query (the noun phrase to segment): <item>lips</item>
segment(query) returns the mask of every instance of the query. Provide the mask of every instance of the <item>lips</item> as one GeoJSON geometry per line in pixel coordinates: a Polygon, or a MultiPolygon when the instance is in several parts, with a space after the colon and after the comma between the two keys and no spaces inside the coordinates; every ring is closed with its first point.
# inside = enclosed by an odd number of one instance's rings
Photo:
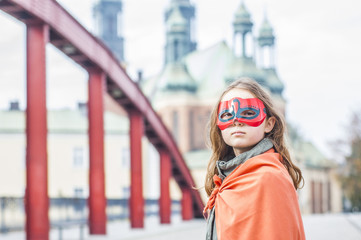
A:
{"type": "Polygon", "coordinates": [[[239,135],[243,135],[246,133],[242,131],[234,131],[234,133],[233,131],[231,135],[237,135],[235,136],[239,135]]]}

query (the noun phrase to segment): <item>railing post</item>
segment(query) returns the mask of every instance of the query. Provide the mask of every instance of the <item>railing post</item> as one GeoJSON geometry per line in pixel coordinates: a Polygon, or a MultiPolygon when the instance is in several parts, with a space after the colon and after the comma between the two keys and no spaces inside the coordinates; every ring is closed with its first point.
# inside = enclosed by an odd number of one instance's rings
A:
{"type": "Polygon", "coordinates": [[[160,157],[160,195],[159,206],[160,222],[163,223],[169,223],[171,222],[170,218],[171,214],[171,200],[170,196],[169,183],[171,175],[171,164],[169,155],[165,150],[161,150],[159,151],[160,157]]]}
{"type": "Polygon", "coordinates": [[[49,203],[48,195],[47,146],[47,121],[46,98],[46,44],[48,41],[49,29],[47,25],[41,24],[35,25],[27,25],[27,32],[26,40],[27,48],[27,98],[26,121],[26,139],[27,143],[26,152],[26,188],[25,199],[26,221],[26,236],[28,240],[42,240],[49,239],[49,219],[48,215],[49,203]]]}
{"type": "Polygon", "coordinates": [[[182,188],[182,198],[181,202],[182,208],[182,219],[185,220],[189,220],[193,218],[193,210],[191,193],[191,189],[186,188],[182,188]]]}
{"type": "Polygon", "coordinates": [[[144,125],[143,118],[140,112],[134,109],[129,111],[130,121],[130,145],[131,167],[131,172],[130,195],[130,200],[129,204],[130,206],[130,210],[131,228],[144,228],[144,202],[142,182],[142,140],[144,125]]]}
{"type": "Polygon", "coordinates": [[[106,234],[106,208],[105,185],[104,162],[104,124],[103,113],[104,109],[103,102],[103,98],[105,82],[105,77],[104,73],[96,70],[90,70],[89,73],[88,102],[89,132],[89,203],[89,230],[90,234],[106,234]]]}

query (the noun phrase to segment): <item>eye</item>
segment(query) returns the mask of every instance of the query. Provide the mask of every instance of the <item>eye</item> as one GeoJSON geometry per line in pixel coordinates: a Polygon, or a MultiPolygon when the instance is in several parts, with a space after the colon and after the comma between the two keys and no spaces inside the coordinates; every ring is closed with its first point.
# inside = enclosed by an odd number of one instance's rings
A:
{"type": "Polygon", "coordinates": [[[256,115],[256,112],[252,110],[246,110],[242,112],[241,115],[243,117],[251,117],[256,115]]]}
{"type": "Polygon", "coordinates": [[[223,113],[220,117],[220,118],[226,120],[224,119],[228,119],[232,117],[234,115],[230,114],[232,113],[227,112],[223,113]]]}

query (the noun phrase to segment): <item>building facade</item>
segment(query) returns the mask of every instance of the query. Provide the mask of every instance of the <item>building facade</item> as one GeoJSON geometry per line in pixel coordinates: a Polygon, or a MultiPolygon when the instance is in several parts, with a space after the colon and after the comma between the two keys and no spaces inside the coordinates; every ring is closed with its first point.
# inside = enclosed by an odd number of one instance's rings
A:
{"type": "MultiPolygon", "coordinates": [[[[207,124],[212,109],[222,92],[231,82],[240,77],[251,77],[263,86],[271,95],[279,111],[285,115],[285,108],[286,102],[283,96],[284,86],[277,73],[274,50],[276,39],[275,34],[266,15],[256,35],[253,27],[254,23],[244,1],[240,1],[239,8],[234,12],[233,29],[233,41],[230,46],[224,41],[216,43],[205,49],[200,49],[189,52],[187,46],[196,45],[195,40],[191,41],[188,35],[191,31],[188,17],[182,13],[182,7],[192,5],[189,0],[172,0],[165,13],[166,39],[165,55],[166,59],[163,68],[159,74],[142,82],[142,88],[173,135],[185,157],[199,188],[203,187],[205,176],[205,172],[210,154],[207,144],[207,124]],[[255,45],[258,51],[253,51],[255,45]]],[[[336,167],[329,161],[310,143],[300,140],[300,136],[296,137],[297,144],[291,144],[294,149],[296,164],[300,166],[305,177],[305,187],[299,191],[301,208],[304,213],[312,213],[335,212],[341,211],[341,193],[332,169],[336,167]]],[[[203,200],[208,200],[203,191],[203,200]]]]}
{"type": "MultiPolygon", "coordinates": [[[[234,40],[231,46],[224,41],[217,42],[205,49],[198,50],[193,28],[197,9],[189,0],[170,0],[169,5],[165,11],[166,38],[164,68],[155,76],[143,80],[141,86],[173,136],[185,158],[199,189],[204,185],[205,173],[210,154],[207,144],[207,124],[211,111],[223,89],[236,78],[244,76],[251,77],[261,84],[272,96],[281,112],[285,114],[286,101],[283,96],[284,85],[278,77],[274,59],[274,48],[276,41],[270,22],[265,18],[257,34],[254,33],[252,18],[243,0],[234,13],[233,30],[234,40]],[[249,49],[252,44],[257,46],[257,58],[249,49]]],[[[88,197],[88,142],[86,109],[80,108],[75,110],[65,110],[49,111],[48,117],[49,197],[88,197]]],[[[297,165],[301,167],[305,178],[305,187],[298,192],[302,212],[309,213],[338,212],[342,210],[342,195],[334,173],[335,166],[329,161],[310,143],[290,131],[290,137],[293,155],[297,165]]],[[[26,146],[25,129],[25,112],[15,108],[0,111],[0,164],[7,167],[0,168],[0,181],[4,183],[0,189],[0,196],[23,196],[25,189],[25,150],[26,146]]],[[[125,198],[129,196],[129,123],[123,112],[106,99],[105,103],[108,110],[105,114],[105,145],[106,197],[111,198],[125,198]]],[[[103,39],[120,61],[124,60],[123,38],[119,27],[122,11],[122,3],[118,0],[99,0],[93,11],[103,39]]],[[[145,141],[143,155],[143,167],[144,171],[143,184],[146,198],[159,198],[159,157],[154,149],[145,141]]],[[[180,194],[174,189],[171,196],[177,198],[180,194]]],[[[205,192],[201,190],[204,202],[207,198],[205,192]]]]}
{"type": "MultiPolygon", "coordinates": [[[[86,110],[83,106],[79,109],[52,110],[48,112],[48,188],[49,196],[53,198],[58,197],[71,197],[88,198],[88,187],[89,148],[88,141],[88,123],[86,110]]],[[[4,183],[0,189],[0,196],[6,196],[21,197],[24,195],[26,183],[26,160],[25,111],[19,110],[6,110],[0,111],[1,124],[0,129],[0,145],[2,149],[0,152],[0,162],[1,166],[7,166],[0,169],[0,181],[4,183]]],[[[129,196],[129,178],[130,164],[128,130],[128,119],[119,116],[111,112],[105,113],[105,148],[106,196],[109,198],[125,198],[129,196]]]]}

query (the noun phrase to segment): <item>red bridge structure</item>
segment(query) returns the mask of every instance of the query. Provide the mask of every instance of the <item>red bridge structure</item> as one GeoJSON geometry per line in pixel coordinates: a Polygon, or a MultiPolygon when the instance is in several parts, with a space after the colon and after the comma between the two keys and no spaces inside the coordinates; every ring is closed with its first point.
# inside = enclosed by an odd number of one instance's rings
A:
{"type": "Polygon", "coordinates": [[[144,228],[144,199],[142,194],[141,139],[144,134],[158,151],[160,156],[161,170],[161,180],[159,205],[161,224],[170,222],[171,202],[169,190],[169,181],[172,174],[182,192],[182,218],[186,220],[202,216],[203,203],[197,190],[192,189],[195,185],[190,172],[174,140],[142,92],[126,73],[109,49],[98,39],[91,34],[54,0],[0,0],[0,9],[13,17],[26,24],[26,67],[27,89],[26,134],[27,145],[26,152],[26,188],[25,199],[26,221],[26,233],[27,239],[49,239],[49,230],[50,226],[48,214],[49,208],[47,169],[47,120],[46,97],[46,45],[50,43],[56,47],[86,70],[89,75],[88,95],[89,143],[89,193],[88,206],[89,212],[88,221],[90,234],[106,234],[106,209],[104,161],[104,144],[103,95],[107,93],[120,105],[127,111],[130,121],[130,134],[131,175],[130,198],[129,202],[131,228],[144,228]]]}

